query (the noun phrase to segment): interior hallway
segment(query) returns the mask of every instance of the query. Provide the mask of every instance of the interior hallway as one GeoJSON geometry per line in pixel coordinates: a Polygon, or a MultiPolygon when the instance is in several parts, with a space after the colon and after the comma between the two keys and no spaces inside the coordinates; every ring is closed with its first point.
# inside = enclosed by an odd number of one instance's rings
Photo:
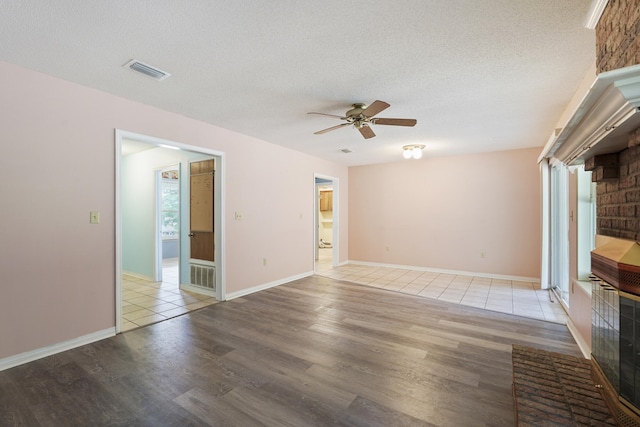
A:
{"type": "Polygon", "coordinates": [[[124,275],[122,279],[122,332],[177,316],[218,302],[215,298],[206,295],[180,290],[178,274],[178,258],[163,259],[163,282],[155,282],[124,275]]]}
{"type": "Polygon", "coordinates": [[[398,268],[391,268],[351,264],[334,268],[331,261],[331,248],[320,248],[319,259],[316,263],[315,273],[322,276],[368,286],[375,287],[472,307],[564,324],[568,322],[568,315],[552,293],[548,290],[541,290],[538,283],[429,272],[398,268]]]}

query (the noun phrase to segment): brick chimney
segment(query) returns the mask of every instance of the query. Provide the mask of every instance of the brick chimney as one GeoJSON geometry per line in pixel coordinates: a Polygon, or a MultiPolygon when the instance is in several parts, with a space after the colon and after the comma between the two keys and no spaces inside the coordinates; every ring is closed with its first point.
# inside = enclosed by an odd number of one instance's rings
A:
{"type": "MultiPolygon", "coordinates": [[[[594,172],[592,176],[597,183],[597,233],[602,235],[640,241],[640,127],[628,133],[628,147],[611,158],[594,158],[586,160],[585,167],[594,172]]],[[[637,0],[610,0],[596,27],[596,64],[598,73],[609,71],[633,65],[640,64],[640,8],[637,0]]]]}

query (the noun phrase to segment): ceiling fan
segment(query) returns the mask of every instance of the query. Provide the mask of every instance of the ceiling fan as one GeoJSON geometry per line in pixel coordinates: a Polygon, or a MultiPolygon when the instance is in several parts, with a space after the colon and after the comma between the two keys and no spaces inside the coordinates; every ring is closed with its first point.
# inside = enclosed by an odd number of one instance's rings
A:
{"type": "Polygon", "coordinates": [[[377,100],[368,106],[363,103],[354,103],[349,111],[346,112],[344,116],[314,112],[307,113],[312,114],[323,115],[332,117],[336,117],[347,122],[319,131],[313,133],[317,135],[326,133],[339,128],[351,125],[358,129],[364,138],[368,139],[376,136],[370,125],[414,126],[417,122],[416,119],[386,118],[375,118],[374,116],[391,106],[383,101],[377,100]]]}

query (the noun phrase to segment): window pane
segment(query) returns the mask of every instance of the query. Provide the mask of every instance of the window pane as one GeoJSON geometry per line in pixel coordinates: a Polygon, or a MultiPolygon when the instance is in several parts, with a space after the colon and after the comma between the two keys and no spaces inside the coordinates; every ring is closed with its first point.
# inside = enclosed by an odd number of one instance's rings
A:
{"type": "Polygon", "coordinates": [[[169,238],[174,239],[179,237],[179,208],[180,204],[179,189],[179,183],[178,179],[172,179],[162,178],[162,197],[161,226],[162,238],[169,238]]]}

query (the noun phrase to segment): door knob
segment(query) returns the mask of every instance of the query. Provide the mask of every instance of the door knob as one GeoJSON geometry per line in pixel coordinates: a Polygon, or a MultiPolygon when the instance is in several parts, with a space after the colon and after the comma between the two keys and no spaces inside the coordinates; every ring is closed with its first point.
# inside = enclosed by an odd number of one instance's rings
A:
{"type": "Polygon", "coordinates": [[[195,234],[193,233],[189,233],[188,236],[191,237],[195,237],[195,234]]]}

